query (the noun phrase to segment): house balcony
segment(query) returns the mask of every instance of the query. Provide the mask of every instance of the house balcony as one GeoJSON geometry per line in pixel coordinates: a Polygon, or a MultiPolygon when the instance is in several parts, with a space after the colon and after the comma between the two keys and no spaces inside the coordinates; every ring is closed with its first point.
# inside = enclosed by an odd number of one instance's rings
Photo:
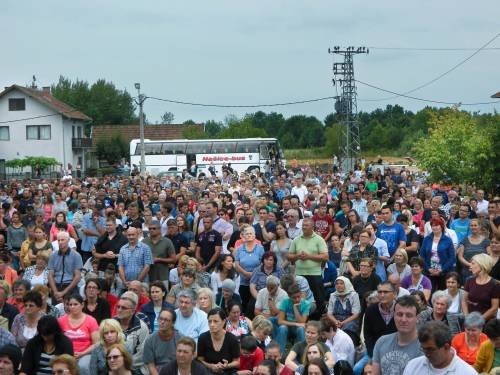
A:
{"type": "Polygon", "coordinates": [[[92,139],[90,138],[72,138],[72,148],[92,148],[92,139]]]}

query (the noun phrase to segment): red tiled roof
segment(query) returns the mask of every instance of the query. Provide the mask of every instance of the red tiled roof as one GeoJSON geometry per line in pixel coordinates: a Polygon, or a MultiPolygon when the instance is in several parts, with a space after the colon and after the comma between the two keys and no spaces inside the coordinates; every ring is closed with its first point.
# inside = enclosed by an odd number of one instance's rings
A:
{"type": "Polygon", "coordinates": [[[93,119],[65,103],[57,99],[48,91],[29,88],[17,85],[12,85],[0,93],[0,97],[13,90],[18,90],[29,96],[43,104],[51,108],[62,115],[67,118],[72,119],[87,121],[91,121],[93,119]]]}
{"type": "MultiPolygon", "coordinates": [[[[131,124],[129,125],[96,125],[92,127],[91,137],[92,137],[94,146],[100,139],[108,139],[116,135],[120,135],[129,143],[132,139],[140,139],[140,130],[138,124],[131,124]]],[[[203,131],[203,124],[188,125],[182,124],[163,124],[161,125],[145,125],[144,130],[145,139],[158,140],[183,139],[183,132],[187,129],[195,127],[203,131]]]]}
{"type": "Polygon", "coordinates": [[[500,98],[500,91],[495,94],[490,97],[492,98],[500,98]]]}

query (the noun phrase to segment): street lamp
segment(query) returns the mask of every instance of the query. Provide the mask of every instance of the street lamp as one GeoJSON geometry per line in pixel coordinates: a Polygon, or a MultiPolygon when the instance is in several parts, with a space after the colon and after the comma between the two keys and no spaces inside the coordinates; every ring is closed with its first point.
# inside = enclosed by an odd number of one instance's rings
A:
{"type": "Polygon", "coordinates": [[[139,104],[139,109],[140,131],[140,145],[141,151],[140,172],[141,176],[145,176],[145,160],[144,137],[144,132],[143,109],[143,104],[146,98],[143,94],[140,93],[140,83],[135,83],[134,85],[138,92],[138,101],[135,102],[139,104]]]}

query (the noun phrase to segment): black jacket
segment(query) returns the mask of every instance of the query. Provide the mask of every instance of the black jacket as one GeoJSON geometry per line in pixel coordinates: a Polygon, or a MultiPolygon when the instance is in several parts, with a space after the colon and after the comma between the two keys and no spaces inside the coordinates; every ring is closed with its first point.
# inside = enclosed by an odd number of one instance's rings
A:
{"type": "Polygon", "coordinates": [[[364,330],[363,330],[366,348],[369,356],[372,357],[375,344],[379,337],[392,333],[397,331],[393,317],[388,324],[386,324],[380,313],[378,304],[373,304],[368,306],[365,312],[364,319],[364,330]]]}
{"type": "Polygon", "coordinates": [[[8,323],[9,329],[10,330],[14,319],[16,315],[20,314],[19,313],[18,309],[14,306],[6,302],[5,302],[0,315],[8,319],[8,323]]]}
{"type": "MultiPolygon", "coordinates": [[[[33,375],[37,373],[42,352],[44,343],[42,338],[38,334],[28,341],[25,350],[23,354],[21,365],[21,372],[25,373],[28,375],[33,375]]],[[[74,356],[73,345],[69,338],[63,334],[59,338],[55,338],[55,348],[54,355],[68,354],[74,356]]]]}

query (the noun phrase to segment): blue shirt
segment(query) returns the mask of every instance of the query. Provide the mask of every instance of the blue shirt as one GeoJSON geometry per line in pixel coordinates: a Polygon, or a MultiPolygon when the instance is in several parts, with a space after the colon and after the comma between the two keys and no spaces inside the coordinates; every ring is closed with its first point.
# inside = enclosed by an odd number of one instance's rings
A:
{"type": "Polygon", "coordinates": [[[205,312],[195,307],[191,316],[187,318],[183,316],[179,309],[175,309],[176,315],[176,319],[174,327],[180,334],[184,336],[193,338],[197,342],[200,335],[205,332],[209,331],[207,316],[205,312]]]}
{"type": "MultiPolygon", "coordinates": [[[[91,252],[93,247],[98,240],[99,236],[92,236],[84,234],[82,239],[82,243],[81,247],[82,251],[87,252],[91,252]]],[[[92,213],[88,213],[83,217],[82,228],[93,231],[98,233],[95,223],[92,216],[92,213]]],[[[106,221],[104,217],[99,217],[97,222],[100,227],[105,228],[106,226],[106,221]]]]}
{"type": "Polygon", "coordinates": [[[67,249],[63,256],[62,251],[59,250],[52,252],[49,258],[48,267],[48,271],[53,271],[56,284],[67,284],[71,283],[74,277],[74,273],[76,270],[80,271],[83,267],[82,259],[80,254],[74,250],[67,249]]]}
{"type": "Polygon", "coordinates": [[[129,243],[123,246],[120,250],[117,264],[124,268],[125,278],[128,281],[137,280],[140,274],[146,265],[152,265],[153,263],[152,255],[151,250],[147,245],[141,242],[138,242],[135,247],[130,247],[129,243]]]}
{"type": "Polygon", "coordinates": [[[463,219],[459,218],[454,220],[453,220],[450,226],[450,229],[454,230],[456,233],[459,245],[462,241],[463,241],[463,239],[471,235],[472,233],[470,227],[470,219],[468,218],[463,219]]]}
{"type": "Polygon", "coordinates": [[[399,246],[400,241],[406,242],[406,235],[403,226],[399,223],[393,223],[392,225],[388,225],[384,223],[381,223],[377,230],[377,237],[382,239],[386,241],[390,256],[392,257],[399,246]]]}
{"type": "MultiPolygon", "coordinates": [[[[285,317],[286,321],[292,322],[296,322],[295,315],[293,309],[293,301],[288,297],[281,302],[281,303],[279,307],[279,310],[285,313],[285,317]]],[[[300,315],[307,315],[308,317],[310,310],[310,304],[307,300],[303,299],[301,299],[298,308],[300,315]]]]}
{"type": "MultiPolygon", "coordinates": [[[[264,254],[264,248],[259,244],[255,244],[253,251],[248,252],[245,244],[242,244],[237,250],[235,259],[246,272],[253,272],[253,270],[260,266],[262,257],[264,254]]],[[[250,279],[245,277],[244,275],[240,275],[240,285],[249,286],[250,279]]]]}

